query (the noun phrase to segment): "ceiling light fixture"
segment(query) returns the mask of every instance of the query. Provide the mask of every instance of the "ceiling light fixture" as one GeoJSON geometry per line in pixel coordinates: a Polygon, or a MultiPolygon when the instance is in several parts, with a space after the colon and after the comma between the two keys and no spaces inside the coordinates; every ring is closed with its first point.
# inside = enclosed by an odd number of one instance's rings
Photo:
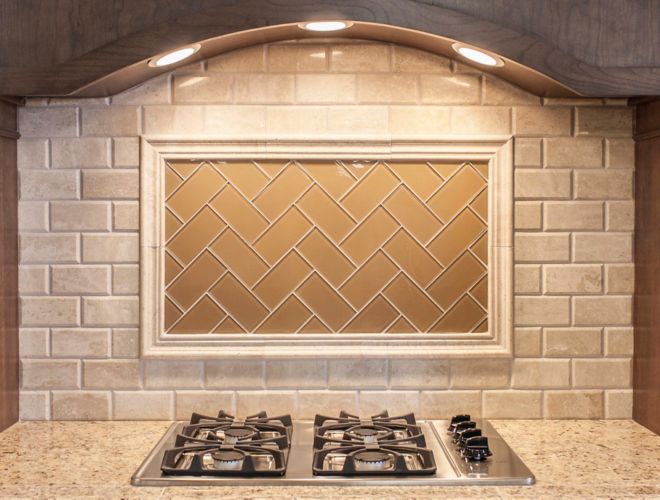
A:
{"type": "Polygon", "coordinates": [[[149,66],[154,67],[161,67],[171,65],[181,61],[195,54],[201,47],[198,43],[193,45],[187,46],[152,58],[149,62],[149,66]]]}
{"type": "Polygon", "coordinates": [[[504,61],[498,56],[492,53],[460,43],[455,43],[451,46],[458,54],[471,61],[482,65],[494,67],[500,67],[504,65],[504,61]]]}
{"type": "Polygon", "coordinates": [[[309,31],[322,32],[329,32],[342,30],[350,27],[353,23],[346,21],[312,21],[310,22],[300,23],[299,26],[301,28],[309,31]]]}

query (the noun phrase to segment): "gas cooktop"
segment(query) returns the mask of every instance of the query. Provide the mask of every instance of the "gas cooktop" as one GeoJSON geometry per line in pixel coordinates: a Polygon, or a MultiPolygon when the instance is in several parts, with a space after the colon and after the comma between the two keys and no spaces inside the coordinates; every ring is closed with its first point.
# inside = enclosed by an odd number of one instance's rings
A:
{"type": "Polygon", "coordinates": [[[400,416],[390,416],[387,411],[365,418],[342,411],[335,417],[317,415],[314,421],[293,421],[289,415],[269,417],[265,411],[239,419],[221,410],[217,416],[204,416],[194,412],[189,422],[174,423],[156,445],[131,479],[134,486],[217,485],[384,485],[409,484],[432,485],[528,485],[534,483],[534,476],[491,425],[486,420],[472,420],[470,415],[457,415],[449,421],[417,421],[412,413],[400,416]]]}

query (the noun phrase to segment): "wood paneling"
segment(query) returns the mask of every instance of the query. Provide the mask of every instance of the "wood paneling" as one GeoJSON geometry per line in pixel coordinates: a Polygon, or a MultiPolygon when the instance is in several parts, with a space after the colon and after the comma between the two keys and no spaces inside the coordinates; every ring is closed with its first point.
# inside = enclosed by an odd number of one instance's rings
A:
{"type": "Polygon", "coordinates": [[[17,219],[17,179],[16,156],[16,104],[0,99],[0,431],[18,420],[18,380],[19,376],[18,341],[18,252],[17,219]]]}
{"type": "MultiPolygon", "coordinates": [[[[477,45],[544,74],[586,96],[624,96],[657,94],[660,83],[660,30],[660,2],[653,0],[479,0],[337,0],[330,2],[315,0],[243,0],[239,2],[199,0],[143,0],[132,2],[121,0],[82,2],[78,0],[3,0],[0,5],[0,95],[66,95],[77,91],[97,80],[167,50],[186,44],[251,29],[293,23],[316,18],[341,18],[407,28],[477,45]]],[[[96,86],[93,92],[105,96],[108,86],[96,86]]],[[[307,36],[302,30],[298,36],[307,36]]]]}
{"type": "Polygon", "coordinates": [[[637,105],[636,179],[635,257],[634,326],[635,330],[633,376],[633,415],[635,420],[652,430],[660,434],[660,254],[658,250],[660,246],[660,100],[637,105]]]}

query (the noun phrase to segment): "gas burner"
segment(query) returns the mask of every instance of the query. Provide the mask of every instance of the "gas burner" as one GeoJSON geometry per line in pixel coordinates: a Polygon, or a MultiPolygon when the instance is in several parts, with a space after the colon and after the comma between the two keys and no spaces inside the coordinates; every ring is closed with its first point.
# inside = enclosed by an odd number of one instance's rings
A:
{"type": "Polygon", "coordinates": [[[401,423],[411,425],[416,425],[415,417],[413,413],[397,416],[390,417],[386,410],[376,415],[374,415],[366,419],[362,419],[358,416],[354,415],[342,410],[339,414],[339,417],[333,417],[321,415],[316,415],[313,426],[318,427],[323,425],[327,422],[344,423],[379,424],[377,423],[401,423]]]}

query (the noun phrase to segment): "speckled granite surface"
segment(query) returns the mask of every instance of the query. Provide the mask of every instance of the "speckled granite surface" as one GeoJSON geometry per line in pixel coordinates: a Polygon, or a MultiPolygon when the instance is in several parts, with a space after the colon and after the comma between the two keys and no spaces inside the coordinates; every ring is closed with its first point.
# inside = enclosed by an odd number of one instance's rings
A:
{"type": "Polygon", "coordinates": [[[247,488],[134,488],[129,485],[130,476],[169,425],[165,422],[38,422],[17,424],[0,435],[0,498],[165,498],[169,499],[207,497],[239,499],[246,498],[324,498],[355,499],[369,497],[381,499],[408,498],[426,499],[431,498],[620,498],[631,497],[660,499],[660,438],[631,421],[519,421],[493,421],[495,426],[536,475],[537,485],[529,487],[461,487],[337,488],[333,487],[247,488]]]}

